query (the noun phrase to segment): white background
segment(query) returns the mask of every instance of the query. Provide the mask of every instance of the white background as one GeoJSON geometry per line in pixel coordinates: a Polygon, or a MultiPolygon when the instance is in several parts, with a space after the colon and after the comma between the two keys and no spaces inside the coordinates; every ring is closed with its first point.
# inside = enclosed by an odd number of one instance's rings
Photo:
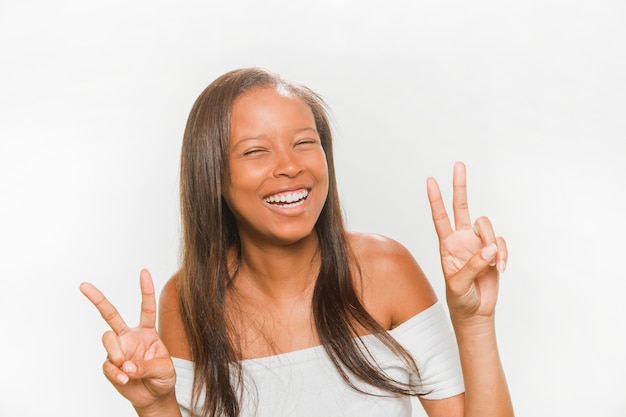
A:
{"type": "Polygon", "coordinates": [[[472,215],[490,215],[499,233],[508,239],[511,256],[508,271],[503,275],[497,320],[501,353],[518,416],[626,416],[624,266],[626,154],[626,3],[622,0],[433,1],[429,2],[318,0],[300,4],[295,1],[166,2],[162,1],[0,0],[0,332],[1,416],[133,416],[133,411],[102,376],[100,367],[105,355],[99,339],[107,326],[78,290],[80,281],[92,281],[108,295],[131,324],[136,324],[139,306],[138,273],[144,266],[151,270],[159,289],[177,268],[179,244],[177,188],[180,144],[188,111],[199,92],[222,72],[245,66],[263,66],[308,85],[325,97],[333,110],[340,191],[350,229],[387,234],[411,248],[440,296],[444,296],[435,235],[429,216],[425,190],[426,176],[438,177],[449,200],[452,165],[457,159],[467,162],[472,215]]]}

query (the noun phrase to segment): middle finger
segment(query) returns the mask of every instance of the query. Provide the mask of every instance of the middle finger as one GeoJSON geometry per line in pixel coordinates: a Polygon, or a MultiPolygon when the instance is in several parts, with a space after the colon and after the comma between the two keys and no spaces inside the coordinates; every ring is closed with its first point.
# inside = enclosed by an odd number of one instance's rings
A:
{"type": "Polygon", "coordinates": [[[466,179],[466,167],[462,162],[458,162],[454,165],[453,180],[453,208],[455,224],[455,229],[459,230],[471,228],[471,223],[468,205],[466,179]]]}

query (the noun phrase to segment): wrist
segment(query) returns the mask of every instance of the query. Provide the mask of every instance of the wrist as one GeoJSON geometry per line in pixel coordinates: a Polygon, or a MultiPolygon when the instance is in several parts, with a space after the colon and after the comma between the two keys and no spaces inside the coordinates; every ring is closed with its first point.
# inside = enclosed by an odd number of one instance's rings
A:
{"type": "Polygon", "coordinates": [[[171,393],[149,405],[141,407],[135,406],[134,407],[139,417],[180,417],[181,415],[179,407],[174,392],[171,393]]]}
{"type": "Polygon", "coordinates": [[[494,314],[485,316],[479,315],[473,315],[469,316],[457,313],[451,310],[450,313],[451,322],[456,332],[468,332],[474,334],[485,334],[483,333],[492,334],[495,330],[495,318],[494,314]]]}

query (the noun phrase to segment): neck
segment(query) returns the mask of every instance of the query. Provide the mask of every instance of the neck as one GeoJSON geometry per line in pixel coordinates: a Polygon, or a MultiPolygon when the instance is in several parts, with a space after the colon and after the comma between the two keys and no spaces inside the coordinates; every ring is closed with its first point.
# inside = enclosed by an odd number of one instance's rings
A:
{"type": "Polygon", "coordinates": [[[309,296],[316,279],[319,268],[319,240],[315,232],[300,241],[287,245],[270,245],[266,243],[260,244],[250,240],[242,240],[241,255],[241,264],[235,279],[235,286],[240,293],[259,296],[268,300],[277,301],[309,296]]]}

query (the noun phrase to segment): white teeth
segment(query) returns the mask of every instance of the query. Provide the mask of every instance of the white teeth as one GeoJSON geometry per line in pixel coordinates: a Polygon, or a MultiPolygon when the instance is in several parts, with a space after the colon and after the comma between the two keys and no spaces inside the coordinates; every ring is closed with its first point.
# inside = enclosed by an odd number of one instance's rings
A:
{"type": "Polygon", "coordinates": [[[298,201],[302,200],[308,196],[308,192],[309,191],[306,190],[297,192],[271,196],[264,199],[267,203],[285,203],[289,204],[298,201]]]}

